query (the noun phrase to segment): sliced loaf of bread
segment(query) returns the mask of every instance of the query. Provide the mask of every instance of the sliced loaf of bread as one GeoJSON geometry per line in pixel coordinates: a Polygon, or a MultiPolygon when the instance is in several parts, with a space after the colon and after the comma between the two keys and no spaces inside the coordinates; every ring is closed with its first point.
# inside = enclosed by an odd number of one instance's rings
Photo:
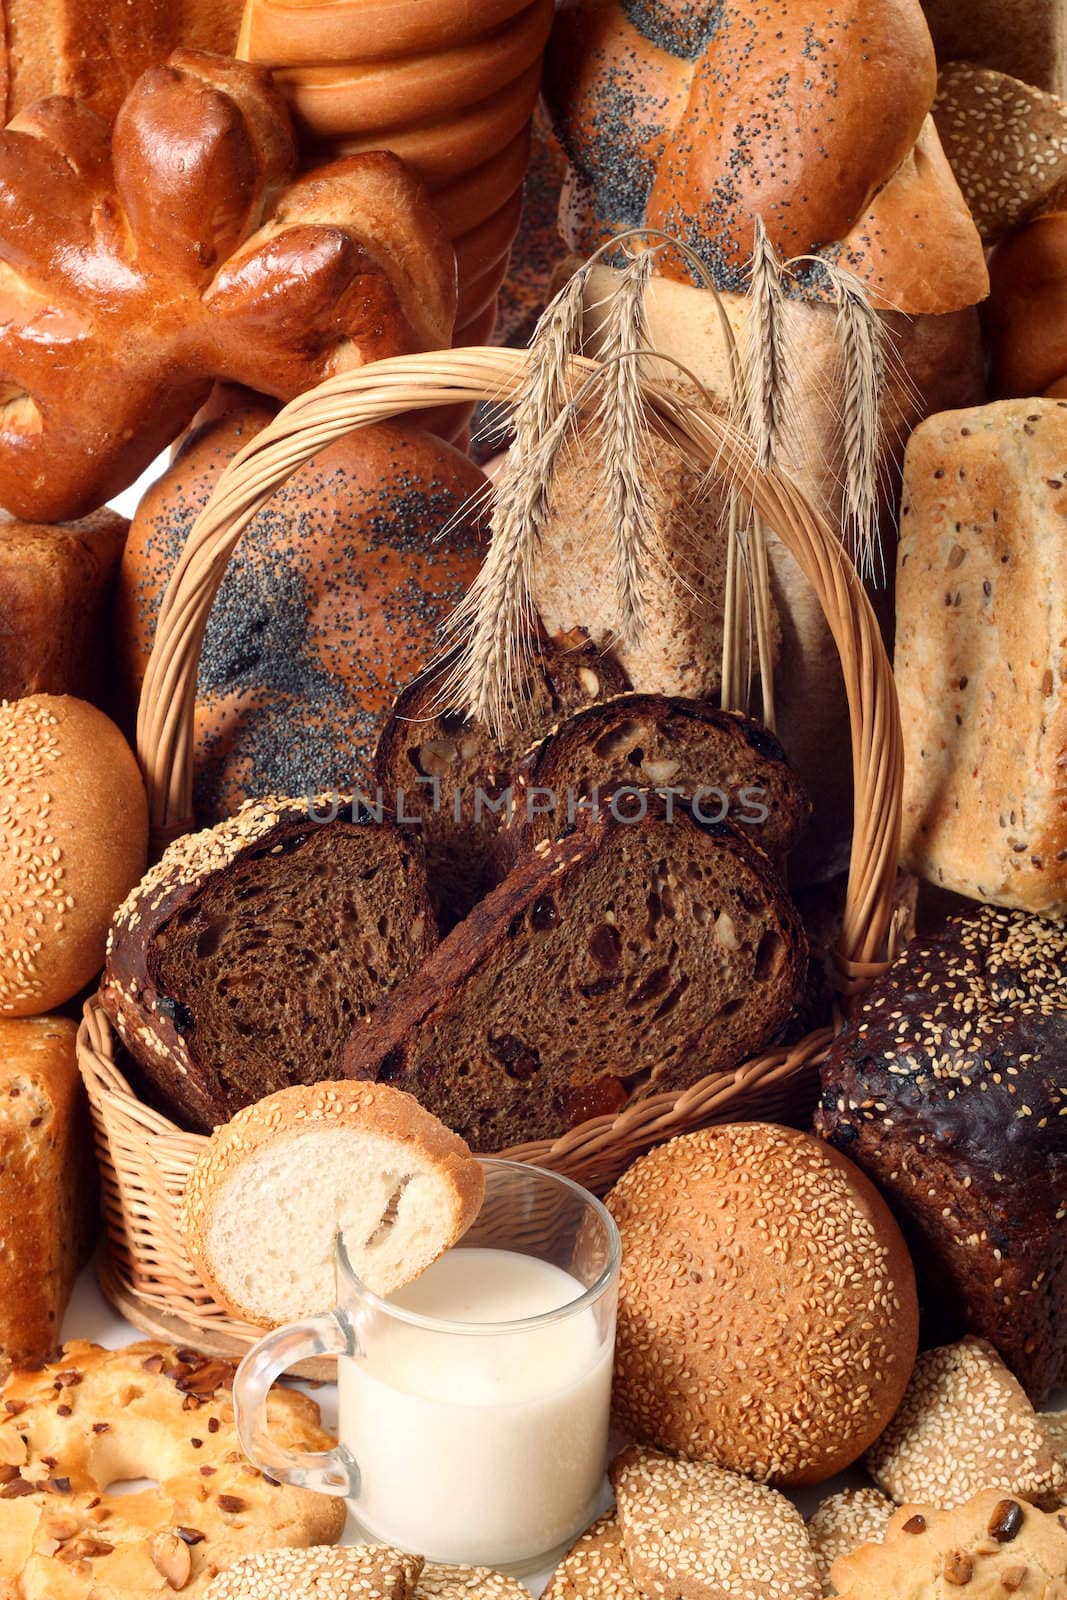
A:
{"type": "Polygon", "coordinates": [[[688,796],[700,817],[713,822],[725,821],[779,862],[797,841],[808,820],[811,806],[775,737],[751,719],[717,708],[707,701],[654,694],[624,693],[606,702],[577,711],[526,752],[513,769],[514,800],[510,825],[499,832],[496,854],[501,876],[525,849],[545,838],[557,838],[573,826],[575,809],[592,798],[630,785],[688,796]]]}
{"type": "Polygon", "coordinates": [[[452,661],[450,657],[402,691],[380,735],[375,758],[375,777],[380,801],[389,816],[416,820],[422,834],[432,899],[443,931],[462,918],[493,884],[493,842],[509,807],[506,796],[513,766],[529,745],[574,711],[626,689],[627,679],[613,658],[594,647],[581,631],[553,640],[543,639],[532,666],[522,727],[496,741],[487,729],[439,702],[452,661]]]}
{"type": "Polygon", "coordinates": [[[726,825],[701,825],[677,800],[648,795],[621,821],[608,808],[561,841],[540,843],[449,935],[414,977],[398,987],[369,1021],[354,1026],[344,1056],[345,1075],[404,1087],[482,1152],[559,1135],[591,1117],[616,1112],[635,1098],[687,1087],[708,1073],[732,1068],[781,1032],[801,989],[807,954],[802,924],[769,859],[726,825]]]}
{"type": "Polygon", "coordinates": [[[419,839],[359,808],[340,811],[331,821],[317,821],[305,800],[250,801],[230,820],[174,843],[121,907],[112,926],[101,994],[103,1005],[161,1108],[187,1127],[207,1132],[249,1103],[293,1083],[310,1083],[337,1075],[344,1042],[354,1020],[371,1011],[395,983],[413,970],[438,942],[419,839]]]}
{"type": "Polygon", "coordinates": [[[409,1096],[382,1084],[330,1083],[284,1089],[245,1109],[216,1131],[194,1165],[183,1197],[180,1224],[191,1259],[219,1302],[235,1316],[267,1327],[327,1310],[336,1301],[336,1241],[339,1234],[350,1266],[363,1285],[384,1297],[414,1279],[460,1238],[477,1216],[484,1191],[484,1171],[463,1142],[409,1096]]]}

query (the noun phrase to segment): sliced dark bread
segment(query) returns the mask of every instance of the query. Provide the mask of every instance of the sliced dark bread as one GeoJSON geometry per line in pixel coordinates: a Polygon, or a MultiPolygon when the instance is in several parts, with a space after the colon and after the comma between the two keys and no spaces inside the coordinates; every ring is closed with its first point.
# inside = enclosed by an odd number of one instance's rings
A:
{"type": "Polygon", "coordinates": [[[460,920],[494,883],[493,842],[506,813],[511,770],[519,756],[554,725],[582,707],[611,696],[628,687],[625,675],[611,656],[601,652],[580,630],[554,640],[543,639],[533,664],[523,725],[498,742],[486,729],[438,703],[453,658],[422,675],[401,693],[380,735],[375,758],[375,779],[388,815],[417,820],[422,833],[432,900],[443,932],[460,920]]]}
{"type": "Polygon", "coordinates": [[[652,694],[627,693],[575,713],[525,753],[513,770],[514,801],[509,825],[501,829],[494,847],[498,876],[503,878],[522,852],[543,839],[558,837],[573,827],[577,809],[626,785],[670,791],[689,798],[705,821],[726,821],[780,864],[801,834],[812,809],[776,738],[757,723],[705,701],[652,694]]]}
{"type": "Polygon", "coordinates": [[[702,826],[679,804],[650,795],[634,820],[618,821],[609,810],[561,841],[539,843],[442,943],[416,976],[399,986],[369,1021],[354,1027],[343,1059],[346,1076],[394,1084],[409,1091],[481,1151],[557,1136],[593,1116],[616,1112],[633,1099],[689,1086],[710,1072],[732,1068],[782,1031],[803,983],[807,952],[802,924],[769,859],[726,825],[702,826]]]}
{"type": "Polygon", "coordinates": [[[337,1076],[343,1046],[354,1020],[369,1012],[397,981],[413,971],[438,943],[419,840],[388,823],[379,825],[362,809],[341,811],[333,821],[315,822],[303,800],[251,801],[223,824],[176,841],[119,910],[111,932],[102,991],[103,1005],[162,1107],[187,1127],[207,1132],[243,1107],[281,1088],[337,1076]]]}

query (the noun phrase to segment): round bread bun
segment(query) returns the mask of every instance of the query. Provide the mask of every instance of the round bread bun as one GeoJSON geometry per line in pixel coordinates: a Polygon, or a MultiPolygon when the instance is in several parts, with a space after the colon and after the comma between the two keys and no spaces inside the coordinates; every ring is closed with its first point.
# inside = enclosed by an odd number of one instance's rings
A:
{"type": "MultiPolygon", "coordinates": [[[[184,1600],[204,1600],[216,1575],[258,1550],[332,1545],[341,1535],[346,1517],[343,1500],[266,1479],[242,1454],[235,1425],[232,1390],[235,1365],[150,1340],[113,1351],[72,1340],[51,1365],[12,1373],[0,1391],[0,1596],[8,1600],[155,1600],[180,1592],[184,1600]],[[147,1480],[137,1492],[122,1492],[134,1480],[147,1480]]],[[[267,1398],[267,1427],[275,1444],[295,1450],[325,1452],[333,1442],[320,1426],[319,1406],[300,1392],[276,1384],[267,1398]]]]}
{"type": "Polygon", "coordinates": [[[215,1132],[193,1166],[183,1197],[180,1226],[190,1258],[219,1303],[241,1320],[269,1327],[326,1310],[336,1302],[336,1237],[341,1233],[352,1269],[367,1288],[384,1297],[415,1278],[463,1236],[480,1212],[484,1193],[484,1171],[463,1141],[407,1093],[389,1086],[362,1082],[327,1082],[283,1089],[242,1110],[215,1132]]]}
{"type": "MultiPolygon", "coordinates": [[[[380,726],[398,692],[436,653],[441,625],[471,584],[481,563],[484,475],[462,452],[412,424],[393,422],[357,430],[325,449],[290,478],[244,530],[212,608],[202,649],[196,701],[194,798],[198,825],[207,827],[236,812],[249,797],[356,789],[370,782],[370,760],[380,726]]],[[[120,573],[116,620],[124,714],[131,727],[163,593],[194,523],[228,462],[276,413],[272,402],[230,387],[217,393],[200,426],[191,431],[168,471],[148,489],[133,519],[120,573]]]]}
{"type": "Polygon", "coordinates": [[[146,796],[135,757],[118,728],[96,707],[70,696],[37,695],[0,704],[0,1015],[20,1017],[55,1010],[78,993],[103,966],[108,928],[115,911],[142,876],[146,864],[148,825],[146,796]]]}
{"type": "Polygon", "coordinates": [[[681,1137],[641,1158],[621,1179],[606,1201],[624,1241],[614,1401],[621,1423],[641,1442],[766,1481],[792,1486],[826,1480],[856,1460],[890,1422],[910,1378],[918,1347],[918,1308],[913,1268],[902,1235],[883,1200],[863,1174],[821,1141],[786,1127],[736,1123],[681,1137]]]}

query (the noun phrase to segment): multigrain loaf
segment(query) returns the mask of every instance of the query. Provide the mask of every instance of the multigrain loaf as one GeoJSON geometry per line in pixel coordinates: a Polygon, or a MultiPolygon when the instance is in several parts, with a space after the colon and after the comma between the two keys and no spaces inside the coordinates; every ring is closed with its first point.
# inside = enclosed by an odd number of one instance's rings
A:
{"type": "MultiPolygon", "coordinates": [[[[341,1500],[266,1479],[242,1454],[234,1421],[232,1364],[159,1342],[134,1343],[114,1352],[80,1340],[66,1343],[56,1361],[42,1368],[15,1371],[0,1391],[0,1595],[5,1600],[156,1600],[177,1591],[187,1600],[203,1600],[215,1576],[242,1558],[262,1550],[332,1545],[342,1534],[346,1511],[341,1500]]],[[[333,1442],[321,1428],[319,1406],[299,1391],[275,1386],[267,1400],[266,1424],[276,1445],[298,1451],[326,1451],[333,1442]]]]}
{"type": "Polygon", "coordinates": [[[412,1280],[458,1240],[478,1215],[485,1177],[464,1143],[409,1096],[381,1084],[328,1083],[284,1089],[244,1109],[215,1133],[195,1163],[182,1200],[181,1229],[191,1258],[215,1296],[235,1316],[254,1323],[273,1325],[327,1310],[336,1299],[336,1239],[341,1236],[349,1263],[361,1283],[383,1297],[412,1280]],[[268,1231],[259,1226],[266,1207],[271,1219],[268,1231]]]}
{"type": "Polygon", "coordinates": [[[782,1494],[710,1463],[675,1460],[652,1451],[631,1447],[611,1467],[627,1561],[640,1594],[658,1600],[821,1600],[821,1585],[802,1517],[782,1494]]]}
{"type": "Polygon", "coordinates": [[[823,1481],[851,1464],[871,1445],[894,1414],[911,1376],[919,1335],[914,1272],[899,1229],[878,1193],[860,1171],[811,1137],[789,1128],[743,1123],[713,1128],[674,1140],[638,1160],[611,1190],[607,1203],[622,1235],[623,1253],[613,1406],[628,1435],[648,1445],[760,1479],[791,1485],[823,1481]]]}
{"type": "Polygon", "coordinates": [[[990,1340],[1032,1396],[1039,1398],[1067,1376],[1067,1090],[1062,1066],[1067,1052],[1067,926],[1020,914],[986,908],[951,920],[939,934],[914,942],[864,996],[822,1068],[822,1099],[815,1126],[878,1185],[905,1229],[919,1271],[927,1336],[946,1339],[970,1330],[990,1340]]]}
{"type": "Polygon", "coordinates": [[[187,1126],[207,1133],[244,1106],[293,1083],[314,1083],[338,1074],[341,1051],[352,1021],[373,1009],[388,989],[434,948],[437,938],[418,839],[374,817],[359,805],[319,812],[305,800],[271,799],[249,802],[229,821],[176,841],[121,906],[111,931],[101,999],[125,1046],[142,1070],[158,1103],[187,1126]]]}
{"type": "Polygon", "coordinates": [[[103,964],[108,927],[116,910],[145,869],[148,828],[147,801],[136,759],[117,727],[94,706],[71,696],[33,695],[14,702],[0,701],[0,1016],[36,1015],[65,1004],[93,979],[103,964]]]}
{"type": "Polygon", "coordinates": [[[0,1020],[0,1363],[32,1363],[48,1359],[58,1346],[61,1322],[75,1277],[89,1251],[97,1216],[88,1116],[75,1056],[76,1024],[62,1016],[0,1020]]]}
{"type": "Polygon", "coordinates": [[[811,807],[774,736],[756,722],[703,701],[649,694],[625,694],[570,716],[530,750],[513,769],[514,813],[511,825],[498,836],[498,863],[512,865],[520,851],[572,828],[574,807],[626,785],[657,789],[688,798],[709,821],[729,823],[780,864],[801,835],[811,807]]]}
{"type": "Polygon", "coordinates": [[[989,1486],[1029,1500],[1043,1500],[1067,1487],[1067,1464],[1060,1459],[1045,1427],[1019,1385],[988,1342],[970,1337],[920,1354],[910,1385],[892,1422],[868,1454],[867,1466],[876,1483],[898,1503],[925,1501],[947,1508],[959,1506],[989,1486]]]}
{"type": "Polygon", "coordinates": [[[439,703],[452,658],[421,674],[400,694],[380,734],[375,757],[375,783],[389,814],[416,819],[424,845],[431,897],[443,929],[460,920],[493,884],[493,843],[507,812],[511,769],[530,744],[575,711],[626,689],[627,679],[611,653],[598,650],[580,630],[552,639],[541,637],[530,665],[520,723],[497,739],[458,710],[439,703]]]}
{"type": "Polygon", "coordinates": [[[532,850],[442,943],[435,955],[366,1022],[353,1027],[344,1055],[345,1075],[405,1087],[480,1151],[557,1136],[591,1117],[610,1113],[658,1091],[681,1090],[711,1072],[731,1070],[781,1030],[798,996],[807,949],[796,913],[768,859],[726,826],[703,826],[678,804],[670,817],[655,796],[643,796],[636,815],[606,809],[567,839],[532,850]]]}
{"type": "Polygon", "coordinates": [[[929,418],[911,437],[906,458],[898,558],[895,674],[902,715],[905,763],[902,862],[918,876],[972,898],[1057,916],[1067,911],[1067,750],[1067,545],[1062,531],[1067,507],[1067,401],[1018,400],[929,418]]]}
{"type": "Polygon", "coordinates": [[[866,1545],[835,1562],[831,1575],[842,1600],[958,1600],[963,1593],[971,1600],[1001,1600],[1010,1595],[1019,1600],[1058,1600],[1067,1590],[1067,1527],[1063,1515],[1047,1514],[990,1488],[974,1497],[965,1507],[946,1511],[929,1504],[909,1504],[897,1512],[882,1543],[866,1545]]]}

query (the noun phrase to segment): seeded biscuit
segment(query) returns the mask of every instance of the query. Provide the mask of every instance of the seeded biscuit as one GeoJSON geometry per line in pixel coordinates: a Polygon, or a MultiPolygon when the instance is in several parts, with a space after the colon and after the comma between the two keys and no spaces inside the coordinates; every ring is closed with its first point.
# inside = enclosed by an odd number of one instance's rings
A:
{"type": "Polygon", "coordinates": [[[711,1464],[675,1460],[652,1451],[633,1447],[618,1458],[611,1471],[628,1563],[639,1592],[650,1600],[821,1600],[822,1588],[814,1555],[800,1514],[782,1494],[711,1464]]]}
{"type": "Polygon", "coordinates": [[[411,1600],[415,1584],[423,1564],[422,1559],[386,1547],[360,1546],[348,1548],[321,1548],[306,1550],[277,1550],[261,1552],[236,1563],[214,1580],[204,1600],[411,1600]]]}
{"type": "Polygon", "coordinates": [[[427,1563],[414,1590],[413,1600],[530,1600],[529,1591],[516,1580],[484,1567],[452,1566],[427,1563]]]}
{"type": "Polygon", "coordinates": [[[849,1554],[863,1544],[880,1542],[895,1511],[893,1502],[876,1489],[865,1488],[848,1490],[830,1497],[822,1502],[808,1522],[808,1532],[826,1597],[836,1594],[829,1574],[838,1557],[849,1554]]]}
{"type": "Polygon", "coordinates": [[[865,1458],[873,1479],[896,1503],[925,1502],[948,1508],[960,1506],[982,1490],[991,1487],[1032,1500],[1053,1494],[1067,1482],[1067,1462],[1057,1458],[1048,1435],[1020,1386],[988,1342],[971,1337],[920,1355],[910,1386],[893,1421],[865,1458]]]}
{"type": "Polygon", "coordinates": [[[600,1519],[577,1543],[558,1568],[544,1595],[544,1600],[642,1600],[642,1596],[631,1575],[624,1550],[621,1528],[616,1517],[612,1515],[600,1519]]]}

